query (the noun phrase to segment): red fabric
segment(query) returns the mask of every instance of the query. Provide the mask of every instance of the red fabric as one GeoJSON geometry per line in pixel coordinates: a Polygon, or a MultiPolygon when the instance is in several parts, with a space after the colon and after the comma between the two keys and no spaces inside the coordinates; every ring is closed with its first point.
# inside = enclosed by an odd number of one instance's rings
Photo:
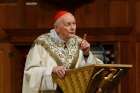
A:
{"type": "Polygon", "coordinates": [[[55,21],[65,14],[70,12],[64,11],[59,11],[55,14],[54,19],[55,21]]]}

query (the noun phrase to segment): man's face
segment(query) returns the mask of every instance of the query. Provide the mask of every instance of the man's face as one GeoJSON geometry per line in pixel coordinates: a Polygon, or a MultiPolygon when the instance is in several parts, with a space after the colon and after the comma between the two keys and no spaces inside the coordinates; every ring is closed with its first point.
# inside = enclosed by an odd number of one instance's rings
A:
{"type": "Polygon", "coordinates": [[[65,14],[63,17],[63,18],[59,26],[58,27],[58,31],[59,35],[62,39],[67,40],[75,35],[76,31],[76,22],[74,16],[70,14],[65,14]]]}

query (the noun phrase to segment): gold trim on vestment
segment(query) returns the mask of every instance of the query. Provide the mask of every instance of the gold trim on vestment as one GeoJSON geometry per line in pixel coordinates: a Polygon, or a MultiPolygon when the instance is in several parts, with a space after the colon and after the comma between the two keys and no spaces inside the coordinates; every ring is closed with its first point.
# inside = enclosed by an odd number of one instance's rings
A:
{"type": "Polygon", "coordinates": [[[52,37],[51,39],[51,36],[47,35],[46,36],[44,40],[40,40],[40,39],[35,40],[35,44],[39,44],[41,45],[45,48],[48,53],[49,51],[49,55],[53,57],[55,60],[58,66],[59,65],[63,65],[67,67],[68,68],[74,68],[79,57],[79,41],[77,39],[77,37],[76,37],[69,39],[67,43],[65,44],[67,44],[67,48],[64,48],[64,43],[59,43],[54,41],[52,37]]]}

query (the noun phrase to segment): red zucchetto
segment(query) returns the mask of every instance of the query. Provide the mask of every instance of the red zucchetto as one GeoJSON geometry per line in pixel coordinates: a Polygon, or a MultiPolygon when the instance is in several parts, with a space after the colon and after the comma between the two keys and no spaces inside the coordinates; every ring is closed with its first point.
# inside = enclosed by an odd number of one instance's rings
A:
{"type": "Polygon", "coordinates": [[[58,20],[59,18],[68,13],[70,12],[64,11],[59,11],[55,14],[54,19],[54,21],[58,20]]]}

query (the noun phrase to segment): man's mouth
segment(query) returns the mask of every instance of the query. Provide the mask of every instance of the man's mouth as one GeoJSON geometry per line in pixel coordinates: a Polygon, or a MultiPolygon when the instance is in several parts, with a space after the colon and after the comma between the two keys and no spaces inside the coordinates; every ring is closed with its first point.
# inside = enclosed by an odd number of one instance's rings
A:
{"type": "Polygon", "coordinates": [[[75,32],[70,32],[70,34],[75,34],[75,32]]]}

